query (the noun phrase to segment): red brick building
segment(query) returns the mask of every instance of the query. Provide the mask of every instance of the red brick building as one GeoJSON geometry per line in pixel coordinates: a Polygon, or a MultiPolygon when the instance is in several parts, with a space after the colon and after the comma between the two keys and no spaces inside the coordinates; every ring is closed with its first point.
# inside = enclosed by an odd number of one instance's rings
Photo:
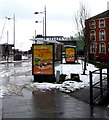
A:
{"type": "Polygon", "coordinates": [[[96,60],[101,60],[106,61],[104,60],[109,60],[109,10],[108,10],[104,12],[88,19],[85,21],[86,27],[86,31],[87,35],[85,36],[90,36],[86,38],[89,38],[89,59],[96,60]]]}

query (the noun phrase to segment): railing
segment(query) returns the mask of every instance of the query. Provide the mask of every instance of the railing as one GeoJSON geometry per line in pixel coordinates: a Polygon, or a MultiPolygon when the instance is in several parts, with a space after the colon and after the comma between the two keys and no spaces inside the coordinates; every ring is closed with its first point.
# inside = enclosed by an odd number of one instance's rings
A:
{"type": "Polygon", "coordinates": [[[96,98],[99,98],[99,101],[103,99],[102,98],[106,95],[104,94],[109,91],[109,68],[107,68],[107,73],[105,73],[104,74],[103,69],[96,70],[92,72],[90,70],[90,104],[94,104],[94,101],[98,99],[96,98]],[[97,74],[99,75],[99,80],[97,81],[93,79],[93,75],[94,75],[97,74]],[[104,75],[106,76],[103,76],[104,75]]]}

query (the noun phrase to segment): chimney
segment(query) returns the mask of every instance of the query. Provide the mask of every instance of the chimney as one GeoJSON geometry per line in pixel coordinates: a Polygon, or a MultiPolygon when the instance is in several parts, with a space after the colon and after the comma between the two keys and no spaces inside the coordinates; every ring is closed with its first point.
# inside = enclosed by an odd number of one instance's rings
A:
{"type": "Polygon", "coordinates": [[[107,3],[107,10],[109,10],[109,0],[107,3]]]}

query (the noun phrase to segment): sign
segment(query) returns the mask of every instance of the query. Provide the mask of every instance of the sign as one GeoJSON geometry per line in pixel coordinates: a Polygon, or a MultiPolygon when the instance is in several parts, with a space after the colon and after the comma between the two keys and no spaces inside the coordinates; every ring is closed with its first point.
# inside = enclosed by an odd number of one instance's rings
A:
{"type": "Polygon", "coordinates": [[[46,74],[50,75],[54,73],[54,69],[53,56],[53,45],[41,45],[37,44],[36,46],[34,43],[33,48],[33,71],[32,72],[34,75],[39,74],[46,74]]]}
{"type": "Polygon", "coordinates": [[[75,62],[75,48],[66,48],[66,62],[75,62]]]}

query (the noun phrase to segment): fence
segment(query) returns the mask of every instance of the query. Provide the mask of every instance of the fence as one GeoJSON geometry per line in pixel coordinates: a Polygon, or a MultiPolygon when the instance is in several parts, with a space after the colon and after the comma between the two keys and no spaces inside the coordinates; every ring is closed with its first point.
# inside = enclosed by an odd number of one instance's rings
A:
{"type": "Polygon", "coordinates": [[[99,102],[100,101],[104,98],[103,97],[107,96],[106,95],[109,91],[109,68],[107,68],[107,73],[103,72],[103,69],[96,70],[91,72],[90,70],[90,104],[94,104],[95,102],[96,100],[97,102],[97,98],[99,102]],[[98,81],[94,80],[93,76],[96,74],[100,75],[99,76],[99,80],[98,81]]]}

